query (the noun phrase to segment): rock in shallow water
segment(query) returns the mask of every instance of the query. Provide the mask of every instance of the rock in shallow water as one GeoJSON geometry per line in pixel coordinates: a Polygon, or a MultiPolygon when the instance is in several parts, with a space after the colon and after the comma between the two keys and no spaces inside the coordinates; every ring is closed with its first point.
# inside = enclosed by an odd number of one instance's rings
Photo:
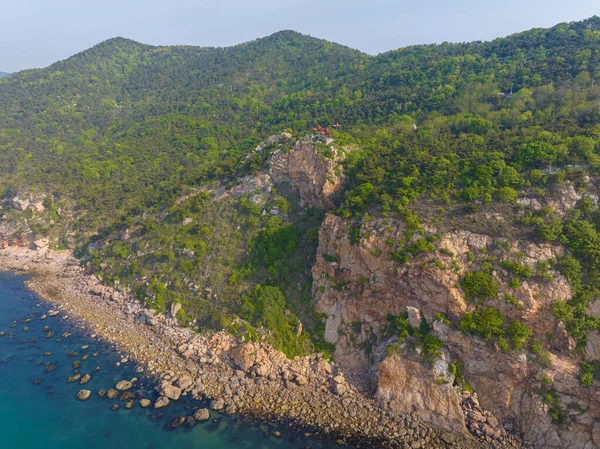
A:
{"type": "Polygon", "coordinates": [[[116,389],[120,391],[123,391],[131,389],[133,385],[132,383],[126,380],[120,380],[116,385],[116,389]]]}
{"type": "Polygon", "coordinates": [[[169,403],[169,399],[166,397],[162,396],[158,398],[155,403],[154,406],[155,409],[161,408],[167,406],[169,403]]]}
{"type": "Polygon", "coordinates": [[[76,381],[80,380],[81,376],[80,374],[79,374],[75,374],[74,376],[70,376],[67,380],[68,383],[78,382],[76,381]]]}
{"type": "Polygon", "coordinates": [[[195,420],[199,422],[209,420],[210,416],[208,409],[204,408],[203,408],[196,411],[193,416],[195,420]]]}
{"type": "Polygon", "coordinates": [[[113,389],[109,389],[107,393],[107,397],[110,399],[113,399],[117,397],[119,393],[118,392],[118,391],[113,389]]]}
{"type": "Polygon", "coordinates": [[[181,416],[177,416],[177,417],[173,419],[169,425],[169,428],[174,429],[178,428],[179,427],[185,422],[185,418],[181,416]]]}
{"type": "Polygon", "coordinates": [[[80,383],[82,385],[87,383],[91,380],[91,376],[88,374],[86,374],[81,378],[80,383]]]}
{"type": "Polygon", "coordinates": [[[146,408],[150,406],[152,404],[150,400],[148,399],[141,399],[140,402],[140,406],[144,408],[146,408]]]}
{"type": "Polygon", "coordinates": [[[84,401],[88,399],[91,395],[91,391],[89,390],[80,390],[77,394],[77,399],[81,400],[79,401],[84,401]]]}

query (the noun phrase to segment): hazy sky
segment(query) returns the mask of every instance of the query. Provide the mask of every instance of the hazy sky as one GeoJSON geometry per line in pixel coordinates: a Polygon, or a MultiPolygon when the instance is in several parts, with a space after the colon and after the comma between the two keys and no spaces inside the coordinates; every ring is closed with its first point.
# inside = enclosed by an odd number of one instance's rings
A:
{"type": "Polygon", "coordinates": [[[186,44],[208,46],[227,46],[265,36],[283,29],[291,29],[339,43],[373,54],[409,45],[448,41],[455,42],[491,39],[535,27],[547,27],[558,23],[584,19],[600,12],[600,2],[596,0],[506,0],[499,1],[475,0],[173,0],[0,0],[0,71],[16,71],[27,68],[46,66],[112,37],[123,36],[148,44],[186,44]]]}

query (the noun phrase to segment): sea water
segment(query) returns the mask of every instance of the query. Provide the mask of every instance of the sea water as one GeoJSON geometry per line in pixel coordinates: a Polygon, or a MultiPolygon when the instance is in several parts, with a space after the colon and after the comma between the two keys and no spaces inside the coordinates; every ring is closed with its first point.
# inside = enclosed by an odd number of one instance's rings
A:
{"type": "Polygon", "coordinates": [[[135,372],[135,366],[129,363],[120,364],[121,356],[104,343],[92,338],[76,322],[54,318],[40,319],[51,308],[24,286],[25,277],[0,272],[0,330],[8,334],[0,338],[0,449],[189,449],[258,448],[262,449],[327,448],[337,447],[331,441],[309,440],[303,434],[282,427],[254,424],[242,419],[221,415],[211,411],[211,419],[190,429],[183,426],[169,431],[165,427],[177,416],[190,416],[197,407],[207,405],[186,398],[159,410],[141,408],[138,400],[131,410],[123,409],[124,402],[98,397],[97,390],[113,388],[120,379],[140,378],[134,389],[150,399],[156,399],[152,381],[135,372]],[[90,373],[93,379],[87,384],[67,383],[67,378],[73,375],[72,363],[76,360],[81,360],[80,374],[90,373]],[[92,395],[88,401],[78,401],[75,394],[82,389],[92,390],[92,395]],[[43,327],[47,325],[54,336],[47,339],[43,327]],[[110,409],[116,402],[122,407],[115,412],[110,409]],[[47,363],[57,368],[47,373],[47,363]],[[71,337],[61,338],[63,332],[71,332],[71,337]],[[271,436],[274,430],[281,432],[281,437],[271,436]],[[78,352],[78,356],[67,356],[68,351],[78,352]],[[90,357],[86,360],[81,359],[84,354],[90,357]],[[100,371],[91,373],[99,365],[100,371]]]}

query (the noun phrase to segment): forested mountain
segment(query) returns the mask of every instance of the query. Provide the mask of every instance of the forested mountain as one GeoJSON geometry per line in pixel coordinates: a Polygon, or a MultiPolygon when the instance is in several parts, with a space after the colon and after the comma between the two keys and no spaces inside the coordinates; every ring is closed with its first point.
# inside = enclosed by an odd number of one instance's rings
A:
{"type": "MultiPolygon", "coordinates": [[[[86,211],[84,228],[92,229],[107,221],[107,213],[114,218],[136,208],[156,205],[186,184],[201,182],[211,177],[232,176],[239,161],[262,137],[290,128],[299,134],[310,130],[316,123],[342,122],[345,133],[369,142],[379,129],[397,130],[402,121],[423,123],[432,111],[437,115],[474,114],[453,125],[456,131],[478,126],[475,121],[497,117],[490,127],[492,131],[509,125],[536,99],[540,110],[577,92],[588,93],[586,100],[596,97],[591,85],[599,57],[597,51],[599,18],[577,23],[563,24],[549,30],[536,30],[485,43],[451,44],[412,47],[372,57],[335,44],[287,31],[231,48],[152,47],[119,38],[106,41],[89,50],[41,70],[24,71],[0,82],[0,121],[3,148],[11,149],[0,154],[4,183],[27,178],[30,185],[51,185],[59,192],[78,199],[86,211]],[[497,93],[512,91],[519,93],[510,103],[497,93]]],[[[595,118],[592,105],[585,101],[570,121],[585,126],[595,118]]],[[[532,121],[544,120],[538,115],[532,121]]]]}
{"type": "MultiPolygon", "coordinates": [[[[343,297],[336,305],[387,297],[367,294],[387,269],[394,277],[417,267],[435,267],[457,278],[447,282],[448,297],[460,294],[465,307],[459,312],[431,314],[418,329],[396,312],[407,305],[395,304],[388,323],[373,324],[373,317],[359,317],[338,334],[365,357],[373,357],[373,347],[391,337],[413,340],[429,362],[441,354],[442,341],[430,334],[432,317],[466,334],[491,341],[502,354],[530,348],[542,363],[562,351],[552,333],[560,321],[573,357],[579,357],[600,327],[600,317],[588,311],[600,292],[600,216],[596,191],[600,165],[600,17],[529,31],[488,42],[413,46],[374,56],[288,30],[230,48],[153,47],[117,37],[44,69],[23,71],[0,80],[0,184],[5,202],[5,222],[15,222],[14,230],[50,236],[55,246],[74,248],[84,263],[108,283],[125,287],[160,312],[173,302],[183,303],[182,321],[200,326],[223,328],[255,337],[265,331],[270,342],[292,356],[316,349],[334,352],[337,334],[323,336],[335,313],[314,305],[343,297]],[[266,188],[261,178],[279,161],[301,150],[308,160],[316,154],[328,171],[324,176],[333,184],[343,178],[337,200],[311,202],[284,187],[266,188]],[[465,253],[461,263],[450,249],[436,246],[445,233],[476,232],[495,243],[465,253]],[[528,295],[553,299],[544,310],[552,327],[520,303],[519,295],[534,281],[547,288],[528,295]],[[352,263],[369,257],[382,270],[344,278],[355,266],[340,268],[341,248],[353,252],[352,263]],[[537,258],[512,246],[526,244],[554,254],[533,268],[522,261],[537,258]],[[9,206],[15,197],[46,198],[37,211],[9,206]],[[318,125],[331,127],[340,124],[331,141],[305,137],[318,125]],[[345,228],[343,244],[329,241],[345,228]],[[565,286],[550,289],[556,279],[565,279],[565,286]],[[272,134],[278,137],[254,149],[272,134]]],[[[546,402],[554,423],[566,422],[564,412],[545,383],[546,402]]],[[[582,383],[591,384],[600,371],[584,361],[582,383]]]]}

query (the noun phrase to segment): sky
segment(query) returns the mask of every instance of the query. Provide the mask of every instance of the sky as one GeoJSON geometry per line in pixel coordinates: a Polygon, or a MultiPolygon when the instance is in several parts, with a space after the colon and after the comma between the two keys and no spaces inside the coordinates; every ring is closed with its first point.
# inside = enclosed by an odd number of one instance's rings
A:
{"type": "Polygon", "coordinates": [[[29,68],[43,67],[68,57],[107,39],[119,36],[154,45],[173,45],[228,46],[266,36],[280,30],[289,29],[352,47],[370,54],[375,54],[415,44],[488,40],[536,27],[549,27],[561,22],[580,20],[600,14],[600,2],[596,0],[344,0],[25,0],[0,0],[0,71],[13,72],[29,68]]]}

